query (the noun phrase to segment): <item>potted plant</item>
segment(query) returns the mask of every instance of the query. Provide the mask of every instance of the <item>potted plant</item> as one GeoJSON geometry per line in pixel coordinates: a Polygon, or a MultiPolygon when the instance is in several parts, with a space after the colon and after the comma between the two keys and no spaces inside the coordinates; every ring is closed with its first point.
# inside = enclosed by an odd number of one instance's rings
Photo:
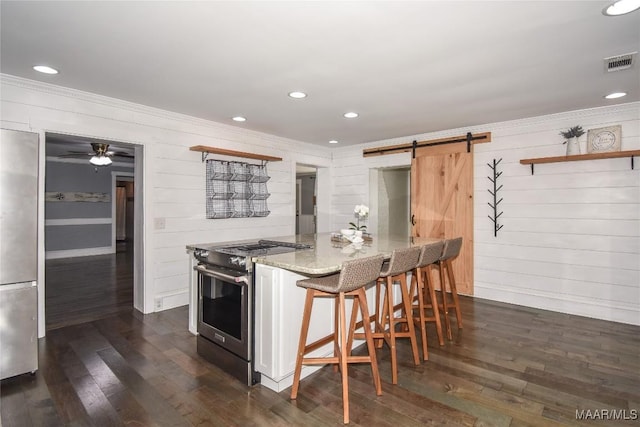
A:
{"type": "Polygon", "coordinates": [[[570,128],[568,130],[559,132],[561,133],[559,134],[565,138],[563,144],[567,144],[567,148],[566,155],[575,155],[580,154],[580,146],[578,140],[580,136],[584,135],[585,132],[582,127],[578,125],[570,128]]]}
{"type": "Polygon", "coordinates": [[[349,223],[351,229],[356,230],[356,235],[362,236],[362,232],[366,230],[366,225],[360,225],[360,220],[364,221],[367,217],[369,213],[369,208],[365,205],[356,205],[354,209],[354,214],[357,219],[357,224],[352,222],[349,223]]]}

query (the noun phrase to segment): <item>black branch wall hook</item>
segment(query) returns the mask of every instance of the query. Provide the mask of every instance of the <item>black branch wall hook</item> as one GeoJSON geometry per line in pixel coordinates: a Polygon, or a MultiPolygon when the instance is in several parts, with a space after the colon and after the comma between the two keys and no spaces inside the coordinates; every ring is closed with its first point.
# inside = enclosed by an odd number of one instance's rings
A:
{"type": "Polygon", "coordinates": [[[493,197],[493,204],[488,201],[488,205],[493,209],[493,215],[488,215],[489,219],[491,219],[494,225],[494,236],[497,237],[497,233],[503,226],[498,223],[499,218],[503,213],[502,211],[498,213],[498,205],[503,201],[503,197],[498,200],[498,192],[502,189],[503,185],[502,184],[498,186],[498,179],[502,174],[502,172],[498,172],[497,169],[498,164],[503,160],[501,159],[499,160],[493,159],[493,164],[487,163],[487,164],[491,169],[493,173],[493,177],[489,176],[487,177],[492,184],[493,190],[491,188],[487,190],[493,197]]]}

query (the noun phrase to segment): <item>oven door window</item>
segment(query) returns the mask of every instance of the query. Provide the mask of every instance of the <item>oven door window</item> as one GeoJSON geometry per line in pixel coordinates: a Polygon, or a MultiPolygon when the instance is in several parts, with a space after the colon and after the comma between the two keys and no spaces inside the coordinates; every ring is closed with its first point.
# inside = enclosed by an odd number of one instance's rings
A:
{"type": "Polygon", "coordinates": [[[202,322],[241,341],[242,339],[242,329],[244,325],[243,318],[243,298],[244,286],[235,283],[234,284],[210,277],[205,277],[202,284],[202,322]]]}
{"type": "Polygon", "coordinates": [[[249,343],[251,319],[250,305],[251,297],[251,289],[247,278],[242,272],[216,267],[198,265],[196,269],[199,273],[199,299],[198,332],[201,336],[246,360],[250,360],[250,350],[249,343]]]}

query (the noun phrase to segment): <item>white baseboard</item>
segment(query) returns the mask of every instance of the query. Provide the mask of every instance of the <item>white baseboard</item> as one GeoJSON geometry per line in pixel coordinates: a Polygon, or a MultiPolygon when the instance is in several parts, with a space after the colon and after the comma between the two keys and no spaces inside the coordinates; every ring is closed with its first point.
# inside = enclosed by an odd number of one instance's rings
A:
{"type": "Polygon", "coordinates": [[[616,305],[600,303],[589,301],[577,301],[575,297],[569,298],[558,295],[541,294],[525,293],[504,289],[496,289],[495,283],[491,286],[475,283],[474,290],[474,298],[484,299],[529,307],[609,321],[635,325],[640,325],[640,310],[637,305],[618,303],[616,305]]]}
{"type": "MultiPolygon", "coordinates": [[[[291,372],[279,378],[274,379],[269,377],[265,374],[261,372],[261,379],[260,383],[264,386],[276,392],[280,392],[292,386],[294,376],[294,372],[291,372]]],[[[318,364],[320,365],[302,365],[300,380],[301,380],[310,375],[316,372],[326,365],[318,364]]],[[[333,349],[329,351],[312,357],[329,357],[333,356],[333,349]]]]}
{"type": "Polygon", "coordinates": [[[48,251],[45,252],[45,259],[54,259],[67,258],[89,256],[102,255],[115,253],[115,248],[110,246],[105,247],[84,248],[68,250],[48,251]]]}
{"type": "Polygon", "coordinates": [[[153,311],[155,312],[167,310],[178,307],[188,305],[189,303],[189,290],[187,290],[170,293],[163,294],[159,294],[154,297],[154,306],[153,311]]]}

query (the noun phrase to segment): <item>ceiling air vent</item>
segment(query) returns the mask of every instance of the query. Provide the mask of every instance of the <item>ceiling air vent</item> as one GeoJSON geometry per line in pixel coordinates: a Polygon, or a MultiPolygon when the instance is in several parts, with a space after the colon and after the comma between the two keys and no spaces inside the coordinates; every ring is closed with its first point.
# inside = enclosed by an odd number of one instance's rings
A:
{"type": "Polygon", "coordinates": [[[638,52],[632,52],[632,53],[615,56],[604,59],[605,71],[610,72],[619,71],[631,68],[635,63],[635,57],[638,52]]]}

